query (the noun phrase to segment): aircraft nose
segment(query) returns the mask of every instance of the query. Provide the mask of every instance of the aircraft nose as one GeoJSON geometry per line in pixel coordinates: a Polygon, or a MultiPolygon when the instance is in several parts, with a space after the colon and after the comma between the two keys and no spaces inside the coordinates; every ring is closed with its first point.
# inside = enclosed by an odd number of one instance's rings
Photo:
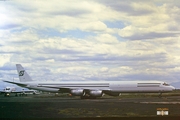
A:
{"type": "Polygon", "coordinates": [[[175,87],[171,86],[172,90],[175,90],[175,87]]]}

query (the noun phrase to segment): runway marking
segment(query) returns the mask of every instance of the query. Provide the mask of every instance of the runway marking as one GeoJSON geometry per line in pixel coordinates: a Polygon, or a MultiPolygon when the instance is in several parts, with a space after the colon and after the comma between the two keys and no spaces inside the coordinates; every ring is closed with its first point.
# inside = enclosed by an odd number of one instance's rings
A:
{"type": "Polygon", "coordinates": [[[146,104],[180,104],[180,102],[141,102],[139,103],[146,104]]]}

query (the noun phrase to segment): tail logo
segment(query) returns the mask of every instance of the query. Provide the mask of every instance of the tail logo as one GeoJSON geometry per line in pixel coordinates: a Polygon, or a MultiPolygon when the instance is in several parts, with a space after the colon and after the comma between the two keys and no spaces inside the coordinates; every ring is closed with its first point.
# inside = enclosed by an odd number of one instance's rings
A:
{"type": "Polygon", "coordinates": [[[23,76],[25,71],[26,70],[23,70],[19,72],[19,76],[23,76]]]}

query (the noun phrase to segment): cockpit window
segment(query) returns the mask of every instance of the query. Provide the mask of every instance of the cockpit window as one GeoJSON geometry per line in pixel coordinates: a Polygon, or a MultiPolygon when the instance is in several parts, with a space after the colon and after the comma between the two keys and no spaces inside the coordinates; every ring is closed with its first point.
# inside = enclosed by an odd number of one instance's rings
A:
{"type": "Polygon", "coordinates": [[[10,90],[10,88],[6,88],[6,90],[10,90]]]}
{"type": "Polygon", "coordinates": [[[170,85],[164,82],[163,85],[168,86],[170,85]]]}

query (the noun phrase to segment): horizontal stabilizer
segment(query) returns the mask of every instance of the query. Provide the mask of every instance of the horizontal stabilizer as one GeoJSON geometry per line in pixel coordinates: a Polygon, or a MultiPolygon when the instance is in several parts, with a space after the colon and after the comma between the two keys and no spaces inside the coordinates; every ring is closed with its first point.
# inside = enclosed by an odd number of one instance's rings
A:
{"type": "Polygon", "coordinates": [[[22,87],[26,87],[27,85],[27,84],[15,82],[9,81],[3,81],[5,82],[15,84],[22,87]]]}

